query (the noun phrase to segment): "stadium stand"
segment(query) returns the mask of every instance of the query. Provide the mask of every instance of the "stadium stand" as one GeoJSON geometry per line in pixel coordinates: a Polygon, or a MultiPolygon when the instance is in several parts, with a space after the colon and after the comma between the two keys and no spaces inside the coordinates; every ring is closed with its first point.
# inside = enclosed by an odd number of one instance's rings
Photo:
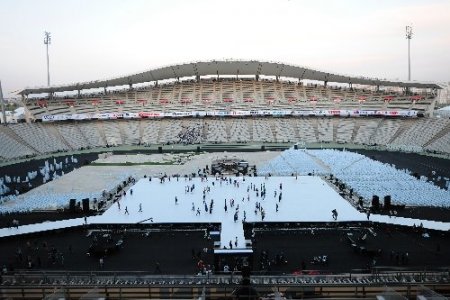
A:
{"type": "Polygon", "coordinates": [[[76,150],[81,149],[85,149],[89,147],[90,146],[88,141],[83,135],[80,129],[77,125],[78,124],[71,123],[67,123],[61,124],[63,123],[59,124],[55,124],[55,128],[59,131],[60,134],[72,149],[76,150]]]}
{"type": "Polygon", "coordinates": [[[226,124],[224,120],[220,119],[215,119],[217,120],[210,120],[206,122],[205,123],[206,136],[206,140],[211,142],[212,143],[224,143],[228,141],[228,137],[226,124]]]}
{"type": "Polygon", "coordinates": [[[224,78],[217,81],[183,82],[147,87],[142,90],[133,89],[115,92],[83,95],[79,98],[55,97],[51,100],[47,98],[29,98],[23,103],[34,119],[40,119],[45,115],[84,113],[139,112],[144,108],[159,111],[194,111],[205,110],[205,106],[210,107],[229,110],[238,109],[306,109],[325,110],[332,109],[355,110],[392,110],[411,109],[426,113],[433,101],[434,96],[425,94],[418,104],[405,94],[382,91],[373,91],[369,93],[364,90],[320,86],[314,85],[301,85],[291,82],[262,81],[258,82],[251,80],[236,80],[224,78]]]}
{"type": "Polygon", "coordinates": [[[141,131],[140,122],[135,120],[128,120],[130,121],[119,122],[119,128],[120,126],[122,133],[123,131],[123,138],[124,144],[129,145],[137,145],[141,143],[141,135],[142,137],[141,131]]]}
{"type": "Polygon", "coordinates": [[[130,145],[148,145],[181,143],[186,144],[207,143],[245,143],[249,142],[264,143],[293,143],[300,142],[308,144],[321,142],[330,143],[383,146],[395,150],[415,152],[430,151],[450,154],[448,143],[450,132],[450,121],[446,119],[432,118],[414,120],[409,119],[350,118],[304,117],[299,118],[291,117],[277,118],[267,117],[263,118],[154,119],[130,120],[79,121],[44,123],[26,123],[14,124],[1,128],[0,133],[5,145],[0,156],[4,159],[18,158],[40,154],[109,146],[130,145]]]}
{"type": "Polygon", "coordinates": [[[376,128],[372,141],[373,139],[373,144],[378,145],[387,145],[393,139],[395,134],[396,134],[400,127],[401,121],[397,120],[393,120],[387,119],[386,120],[382,120],[379,124],[377,130],[376,128]]]}
{"type": "Polygon", "coordinates": [[[106,138],[107,145],[111,146],[115,146],[122,145],[123,143],[122,139],[122,135],[120,131],[119,122],[109,122],[105,121],[103,122],[98,122],[97,125],[101,128],[103,128],[103,131],[106,138]]]}
{"type": "Polygon", "coordinates": [[[28,124],[11,124],[0,131],[7,146],[0,155],[0,160],[89,148],[137,145],[216,143],[332,143],[380,146],[395,150],[420,152],[429,151],[448,154],[449,120],[433,118],[431,113],[436,100],[438,84],[416,82],[410,83],[331,74],[296,66],[256,61],[212,61],[165,67],[159,69],[106,81],[96,81],[64,86],[25,89],[20,92],[28,124]]]}
{"type": "Polygon", "coordinates": [[[357,124],[355,124],[356,132],[353,142],[356,144],[364,145],[368,145],[371,144],[371,137],[373,137],[376,130],[380,121],[378,120],[367,119],[365,120],[358,120],[357,124]]]}
{"type": "Polygon", "coordinates": [[[314,143],[318,141],[317,126],[317,119],[312,119],[302,118],[304,119],[300,119],[297,121],[299,136],[299,138],[301,142],[310,143],[314,143]]]}
{"type": "MultiPolygon", "coordinates": [[[[27,124],[13,124],[9,127],[28,144],[41,153],[49,153],[62,151],[70,149],[63,143],[60,137],[52,133],[51,130],[48,130],[49,127],[45,127],[41,124],[37,123],[31,123],[27,124]]],[[[53,126],[49,128],[53,128],[53,126]]]]}
{"type": "Polygon", "coordinates": [[[18,136],[14,137],[15,133],[8,128],[9,127],[0,126],[0,140],[2,141],[2,145],[0,148],[0,157],[5,160],[15,158],[19,158],[29,156],[36,154],[33,150],[22,142],[18,141],[18,136]]]}
{"type": "Polygon", "coordinates": [[[333,119],[325,118],[323,119],[319,119],[318,121],[318,125],[317,129],[318,133],[318,138],[320,142],[332,142],[333,140],[333,129],[334,131],[333,119]]]}
{"type": "Polygon", "coordinates": [[[142,135],[142,143],[145,145],[157,144],[158,142],[158,134],[160,130],[160,126],[161,122],[158,120],[156,120],[152,122],[148,122],[142,121],[142,128],[143,126],[142,135]]]}
{"type": "Polygon", "coordinates": [[[242,119],[238,119],[236,120],[231,120],[231,122],[229,132],[229,141],[232,142],[239,142],[244,143],[252,141],[252,133],[251,128],[249,123],[242,119]]]}
{"type": "Polygon", "coordinates": [[[291,120],[278,119],[274,120],[274,134],[276,137],[276,142],[278,142],[289,143],[294,141],[298,141],[298,133],[295,132],[295,128],[294,124],[291,120]]]}
{"type": "Polygon", "coordinates": [[[86,139],[90,147],[104,147],[106,146],[106,142],[104,136],[101,135],[98,127],[96,126],[95,121],[91,122],[87,121],[89,122],[81,122],[76,124],[79,128],[81,133],[86,139]]]}
{"type": "Polygon", "coordinates": [[[446,130],[446,131],[442,136],[433,138],[434,140],[425,147],[428,150],[437,152],[450,153],[450,130],[446,130]]]}
{"type": "Polygon", "coordinates": [[[449,125],[449,121],[445,119],[443,120],[439,119],[423,119],[413,122],[407,122],[411,124],[403,124],[403,126],[408,125],[405,129],[391,144],[392,147],[397,147],[406,150],[415,150],[419,153],[423,148],[423,147],[429,140],[440,132],[449,125]]]}

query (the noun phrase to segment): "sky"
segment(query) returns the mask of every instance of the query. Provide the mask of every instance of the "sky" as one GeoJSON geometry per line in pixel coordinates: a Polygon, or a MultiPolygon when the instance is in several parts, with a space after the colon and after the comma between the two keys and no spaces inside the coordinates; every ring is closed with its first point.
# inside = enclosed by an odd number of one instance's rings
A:
{"type": "Polygon", "coordinates": [[[407,41],[405,37],[405,26],[413,26],[413,37],[411,41],[411,71],[413,80],[423,81],[450,82],[450,0],[254,0],[126,0],[0,0],[0,77],[5,97],[12,97],[15,91],[28,87],[47,85],[44,31],[51,32],[52,40],[49,48],[51,84],[61,84],[102,79],[145,71],[156,67],[193,61],[229,59],[246,59],[283,62],[341,74],[403,80],[407,80],[407,41]]]}

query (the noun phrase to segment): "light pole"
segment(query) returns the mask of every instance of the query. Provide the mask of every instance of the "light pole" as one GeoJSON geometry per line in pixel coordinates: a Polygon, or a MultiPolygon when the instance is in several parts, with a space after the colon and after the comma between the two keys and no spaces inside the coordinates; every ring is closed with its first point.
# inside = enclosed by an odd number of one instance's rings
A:
{"type": "Polygon", "coordinates": [[[49,55],[48,48],[50,43],[51,45],[51,36],[50,32],[45,31],[44,34],[44,43],[46,46],[47,64],[47,85],[50,86],[50,80],[49,63],[49,55]]]}
{"type": "MultiPolygon", "coordinates": [[[[1,81],[0,82],[0,94],[1,108],[3,119],[3,124],[7,124],[5,109],[4,102],[3,94],[2,90],[1,81]]],[[[1,121],[0,123],[2,123],[1,121]]]]}
{"type": "Polygon", "coordinates": [[[406,38],[408,41],[408,81],[411,81],[411,67],[410,50],[410,42],[412,38],[413,33],[412,30],[412,26],[406,26],[406,38]]]}

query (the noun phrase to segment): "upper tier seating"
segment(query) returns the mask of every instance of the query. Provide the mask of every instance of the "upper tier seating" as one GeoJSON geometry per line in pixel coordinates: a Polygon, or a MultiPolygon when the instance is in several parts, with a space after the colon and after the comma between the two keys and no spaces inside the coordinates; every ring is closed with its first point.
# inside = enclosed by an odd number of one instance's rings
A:
{"type": "Polygon", "coordinates": [[[26,99],[25,104],[28,110],[35,119],[41,119],[44,114],[52,114],[91,113],[150,112],[163,112],[214,110],[239,110],[284,109],[288,110],[299,109],[308,109],[327,110],[332,109],[355,110],[387,110],[409,109],[413,108],[421,112],[426,112],[435,98],[432,94],[424,95],[420,101],[413,102],[410,96],[390,91],[376,91],[375,87],[367,89],[351,89],[339,87],[301,84],[285,81],[270,81],[238,80],[229,78],[217,80],[183,81],[169,84],[151,85],[145,87],[95,94],[81,94],[79,98],[70,98],[63,96],[50,99],[26,99]],[[389,98],[389,102],[384,101],[389,98]]]}

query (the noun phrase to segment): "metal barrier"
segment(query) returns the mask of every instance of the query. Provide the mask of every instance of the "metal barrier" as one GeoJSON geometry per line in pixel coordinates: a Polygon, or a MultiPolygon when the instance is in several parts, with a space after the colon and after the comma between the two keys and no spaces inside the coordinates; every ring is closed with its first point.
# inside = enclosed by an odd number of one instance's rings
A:
{"type": "MultiPolygon", "coordinates": [[[[223,299],[232,298],[233,291],[240,287],[241,278],[240,274],[190,276],[150,275],[144,272],[43,272],[23,271],[14,274],[4,275],[0,295],[2,299],[103,299],[162,298],[195,299],[205,297],[209,299],[223,299]]],[[[336,298],[373,298],[377,296],[386,296],[387,287],[401,297],[413,298],[426,288],[437,292],[445,296],[450,294],[450,283],[448,271],[422,272],[414,272],[388,272],[373,274],[307,275],[252,276],[250,285],[262,296],[277,294],[291,299],[300,298],[331,297],[336,298]]]]}

